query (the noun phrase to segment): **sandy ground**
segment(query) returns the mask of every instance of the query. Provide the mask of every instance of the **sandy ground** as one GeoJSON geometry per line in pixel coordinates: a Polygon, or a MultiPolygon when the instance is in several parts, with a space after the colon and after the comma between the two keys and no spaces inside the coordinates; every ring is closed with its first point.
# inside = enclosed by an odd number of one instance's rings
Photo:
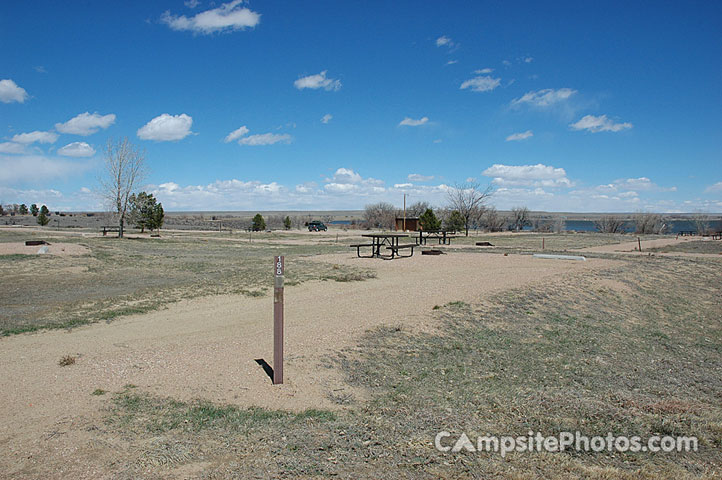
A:
{"type": "Polygon", "coordinates": [[[701,257],[719,257],[719,255],[702,253],[672,252],[649,252],[649,249],[684,243],[694,241],[716,241],[709,238],[702,238],[694,236],[684,236],[686,237],[665,238],[641,241],[642,252],[639,251],[639,243],[636,241],[622,243],[618,244],[589,247],[575,250],[579,252],[602,253],[618,253],[627,254],[646,255],[650,254],[662,256],[701,257]]]}
{"type": "MultiPolygon", "coordinates": [[[[53,242],[48,245],[44,245],[48,247],[47,254],[60,255],[82,255],[90,253],[90,249],[81,245],[69,243],[57,243],[53,242]]],[[[10,242],[6,243],[0,243],[0,255],[22,254],[31,255],[37,254],[43,245],[39,246],[26,246],[24,242],[10,242]]]]}
{"type": "Polygon", "coordinates": [[[96,424],[111,397],[90,395],[97,388],[117,393],[127,384],[138,385],[138,391],[182,399],[200,398],[246,406],[250,405],[297,410],[308,408],[340,408],[329,399],[329,393],[349,393],[361,399],[364,392],[351,391],[339,372],[328,364],[327,358],[345,347],[353,347],[361,334],[368,329],[383,324],[418,330],[435,328],[431,308],[453,301],[479,302],[492,293],[537,282],[562,280],[567,274],[614,265],[615,261],[595,259],[583,262],[536,259],[529,256],[453,252],[442,256],[417,256],[396,260],[360,259],[348,253],[313,257],[318,261],[356,265],[378,270],[378,278],[361,282],[312,282],[286,288],[286,384],[275,387],[254,360],[260,358],[272,361],[272,297],[234,296],[207,297],[173,304],[168,309],[68,331],[50,331],[0,338],[0,471],[11,474],[31,467],[45,455],[60,456],[76,462],[93,437],[86,430],[96,424]],[[61,367],[57,362],[67,354],[78,356],[77,364],[61,367]]]}

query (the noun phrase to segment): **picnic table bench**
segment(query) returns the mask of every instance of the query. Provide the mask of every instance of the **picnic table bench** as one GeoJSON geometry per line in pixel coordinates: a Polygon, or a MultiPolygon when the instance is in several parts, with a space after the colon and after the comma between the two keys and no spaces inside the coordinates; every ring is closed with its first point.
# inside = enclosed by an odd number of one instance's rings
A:
{"type": "Polygon", "coordinates": [[[106,236],[108,232],[119,232],[119,226],[102,226],[102,232],[103,236],[106,236]]]}
{"type": "Polygon", "coordinates": [[[452,239],[456,237],[455,231],[450,231],[440,230],[438,231],[419,231],[419,236],[414,238],[417,245],[426,245],[429,238],[434,238],[438,239],[438,244],[441,245],[441,244],[450,245],[452,239]]]}
{"type": "Polygon", "coordinates": [[[692,236],[696,235],[697,232],[695,231],[680,231],[678,235],[681,236],[692,236]]]}
{"type": "Polygon", "coordinates": [[[412,257],[414,249],[417,245],[416,243],[410,244],[399,244],[399,238],[409,237],[409,234],[387,233],[380,234],[365,234],[361,237],[371,238],[371,243],[361,243],[349,245],[352,248],[357,248],[357,257],[364,258],[377,258],[392,259],[398,257],[412,257]],[[370,255],[361,255],[361,248],[369,247],[371,250],[370,255]],[[383,255],[381,249],[382,245],[386,250],[390,251],[390,255],[383,255]],[[410,249],[409,255],[401,255],[400,250],[410,249]]]}

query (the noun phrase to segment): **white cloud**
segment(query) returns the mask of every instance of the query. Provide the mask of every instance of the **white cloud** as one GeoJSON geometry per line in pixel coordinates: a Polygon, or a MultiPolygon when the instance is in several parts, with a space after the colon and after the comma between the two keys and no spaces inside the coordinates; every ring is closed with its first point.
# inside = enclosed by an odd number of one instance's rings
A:
{"type": "Polygon", "coordinates": [[[544,89],[537,91],[528,92],[521,97],[512,101],[512,105],[527,104],[538,107],[547,107],[566,100],[577,92],[575,90],[568,88],[561,88],[556,90],[552,89],[544,89]]]}
{"type": "Polygon", "coordinates": [[[489,74],[493,72],[495,70],[491,68],[483,68],[485,69],[480,69],[475,71],[474,73],[478,75],[479,74],[489,74]]]}
{"type": "Polygon", "coordinates": [[[483,171],[483,175],[489,177],[493,177],[492,183],[499,186],[508,187],[549,187],[553,188],[562,187],[570,187],[574,184],[567,178],[565,169],[541,164],[512,166],[514,165],[495,164],[483,171]]]}
{"type": "Polygon", "coordinates": [[[36,72],[41,73],[47,73],[47,70],[43,67],[45,66],[39,65],[41,66],[37,66],[33,67],[36,72]]]}
{"type": "Polygon", "coordinates": [[[508,60],[503,60],[502,63],[503,65],[508,67],[512,65],[512,62],[508,60]]]}
{"type": "Polygon", "coordinates": [[[200,3],[198,0],[186,0],[184,3],[184,5],[188,8],[193,9],[197,7],[200,3]]]}
{"type": "Polygon", "coordinates": [[[27,155],[8,157],[0,156],[0,184],[14,184],[20,182],[26,182],[33,183],[61,178],[65,178],[81,174],[93,166],[92,161],[72,161],[64,159],[47,157],[39,155],[27,155]]]}
{"type": "Polygon", "coordinates": [[[506,141],[519,141],[524,140],[533,136],[533,132],[531,130],[527,130],[527,131],[519,133],[515,133],[510,135],[506,137],[506,141]]]}
{"type": "Polygon", "coordinates": [[[722,181],[721,181],[707,187],[704,191],[706,193],[722,193],[722,181]]]}
{"type": "Polygon", "coordinates": [[[165,141],[171,141],[180,140],[191,134],[192,118],[185,114],[175,115],[175,116],[166,113],[154,118],[137,131],[137,136],[142,139],[146,140],[165,141]]]}
{"type": "Polygon", "coordinates": [[[225,137],[224,142],[227,143],[231,142],[249,133],[249,129],[245,126],[242,126],[237,129],[231,132],[225,137]]]}
{"type": "Polygon", "coordinates": [[[315,182],[305,182],[302,184],[296,185],[295,190],[298,193],[305,194],[315,192],[318,186],[319,185],[315,182]]]}
{"type": "Polygon", "coordinates": [[[406,189],[414,187],[415,186],[411,183],[404,183],[400,184],[394,184],[394,188],[397,189],[406,189]]]}
{"type": "Polygon", "coordinates": [[[271,145],[277,143],[291,143],[292,137],[288,134],[280,134],[267,133],[263,134],[257,134],[242,138],[238,142],[240,145],[255,146],[271,145]]]}
{"type": "Polygon", "coordinates": [[[598,116],[586,115],[575,123],[568,125],[575,130],[587,130],[593,133],[601,132],[605,131],[618,132],[622,130],[631,128],[634,126],[630,123],[615,123],[605,115],[598,116]]]}
{"type": "Polygon", "coordinates": [[[327,124],[333,119],[333,115],[329,114],[325,114],[322,118],[321,121],[323,124],[327,124]]]}
{"type": "Polygon", "coordinates": [[[445,46],[450,48],[454,46],[455,44],[452,40],[452,39],[446,36],[442,36],[437,38],[435,42],[437,47],[440,47],[445,46]]]}
{"type": "Polygon", "coordinates": [[[72,134],[86,136],[96,133],[100,129],[106,129],[115,122],[116,116],[113,114],[101,115],[97,113],[91,114],[86,112],[80,114],[64,123],[56,123],[55,127],[58,132],[66,134],[72,134]]]}
{"type": "Polygon", "coordinates": [[[336,79],[326,78],[327,70],[325,70],[318,74],[311,75],[297,79],[294,83],[295,88],[300,90],[308,88],[309,89],[320,89],[322,88],[327,91],[338,91],[342,85],[340,81],[336,79]]]}
{"type": "Polygon", "coordinates": [[[447,61],[446,65],[452,65],[458,63],[458,60],[451,60],[447,61]]]}
{"type": "Polygon", "coordinates": [[[58,150],[58,154],[63,156],[76,157],[89,157],[95,155],[96,151],[88,143],[82,142],[73,142],[63,147],[58,150]]]}
{"type": "Polygon", "coordinates": [[[477,92],[481,92],[490,91],[496,88],[500,85],[500,78],[493,78],[489,76],[479,76],[465,81],[461,84],[460,89],[465,89],[469,88],[473,91],[477,92]]]}
{"type": "Polygon", "coordinates": [[[171,29],[179,31],[191,31],[196,34],[211,34],[217,32],[243,30],[247,28],[252,28],[259,24],[261,15],[241,5],[244,0],[234,0],[230,2],[223,4],[219,7],[201,12],[191,17],[171,15],[169,11],[164,12],[161,18],[161,22],[167,24],[171,29]]]}
{"type": "Polygon", "coordinates": [[[428,117],[423,117],[420,119],[413,119],[409,117],[405,117],[399,124],[399,126],[420,126],[425,124],[429,121],[428,117]]]}
{"type": "Polygon", "coordinates": [[[12,137],[12,141],[18,143],[24,144],[41,143],[55,143],[59,137],[56,133],[43,131],[34,131],[27,133],[17,134],[12,137]]]}
{"type": "Polygon", "coordinates": [[[616,191],[617,190],[653,191],[676,191],[676,187],[665,188],[658,185],[653,182],[647,177],[635,178],[617,179],[611,184],[599,186],[598,188],[605,188],[616,191]]]}
{"type": "Polygon", "coordinates": [[[19,86],[11,79],[0,80],[0,101],[7,103],[15,102],[22,103],[28,98],[28,94],[23,88],[19,86]]]}
{"type": "Polygon", "coordinates": [[[4,142],[0,144],[0,153],[9,154],[21,154],[25,153],[25,145],[23,144],[12,142],[4,142]]]}
{"type": "Polygon", "coordinates": [[[523,58],[523,60],[525,63],[531,63],[533,61],[533,57],[527,57],[523,58]]]}
{"type": "Polygon", "coordinates": [[[412,182],[426,182],[434,179],[436,177],[432,176],[428,176],[414,173],[407,176],[408,180],[412,182]]]}

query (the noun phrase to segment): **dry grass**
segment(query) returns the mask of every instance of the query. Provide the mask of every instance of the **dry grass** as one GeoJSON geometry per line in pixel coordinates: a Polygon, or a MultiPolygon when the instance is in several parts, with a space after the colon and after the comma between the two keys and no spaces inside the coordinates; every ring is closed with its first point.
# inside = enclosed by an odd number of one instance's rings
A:
{"type": "Polygon", "coordinates": [[[421,334],[394,327],[370,331],[359,345],[331,360],[344,371],[349,383],[368,390],[369,402],[353,403],[339,414],[321,411],[293,413],[209,404],[205,402],[186,403],[124,391],[117,394],[108,416],[107,438],[124,437],[123,447],[108,460],[108,468],[121,477],[173,475],[191,466],[197,478],[316,478],[332,476],[342,478],[712,478],[718,475],[722,457],[722,326],[718,320],[722,299],[718,284],[706,280],[720,277],[722,263],[704,259],[643,257],[624,260],[625,264],[610,271],[581,273],[552,285],[508,291],[475,306],[455,301],[432,311],[442,328],[438,334],[421,334]],[[551,434],[578,430],[588,435],[697,435],[700,452],[680,454],[568,453],[514,453],[503,459],[496,453],[440,453],[433,448],[434,435],[441,430],[469,434],[524,435],[530,430],[551,434]]]}
{"type": "MultiPolygon", "coordinates": [[[[208,235],[188,236],[177,238],[145,239],[89,238],[61,237],[64,242],[80,243],[89,247],[92,253],[84,256],[14,255],[0,256],[3,273],[0,283],[0,336],[50,327],[66,328],[102,320],[108,321],[118,316],[148,312],[175,301],[207,295],[226,294],[265,295],[272,284],[272,262],[275,255],[286,255],[286,283],[292,285],[312,280],[357,281],[375,276],[371,270],[306,261],[306,256],[347,250],[340,245],[293,245],[236,239],[218,238],[208,235]]],[[[17,242],[29,237],[27,232],[0,231],[0,242],[17,242]]]]}
{"type": "Polygon", "coordinates": [[[690,241],[673,245],[649,249],[652,251],[664,253],[676,252],[689,253],[716,254],[722,254],[722,241],[717,240],[713,241],[709,240],[705,241],[699,240],[694,241],[690,241]]]}
{"type": "Polygon", "coordinates": [[[67,366],[74,365],[76,362],[76,357],[71,355],[65,355],[59,360],[58,365],[61,366],[67,366]]]}

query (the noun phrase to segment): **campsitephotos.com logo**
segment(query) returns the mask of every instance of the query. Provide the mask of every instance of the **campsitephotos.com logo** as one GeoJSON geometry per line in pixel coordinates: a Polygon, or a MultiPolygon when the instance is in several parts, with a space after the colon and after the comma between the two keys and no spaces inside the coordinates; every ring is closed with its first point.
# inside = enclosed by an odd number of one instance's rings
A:
{"type": "Polygon", "coordinates": [[[698,441],[697,437],[650,436],[646,441],[639,436],[616,436],[609,432],[606,436],[587,436],[578,432],[562,432],[554,436],[546,436],[539,432],[530,431],[524,436],[477,436],[475,443],[464,433],[455,436],[444,430],[435,436],[434,445],[438,451],[455,453],[462,452],[487,452],[500,453],[502,457],[513,452],[562,452],[566,451],[589,452],[649,452],[654,453],[689,452],[698,450],[698,441]]]}

